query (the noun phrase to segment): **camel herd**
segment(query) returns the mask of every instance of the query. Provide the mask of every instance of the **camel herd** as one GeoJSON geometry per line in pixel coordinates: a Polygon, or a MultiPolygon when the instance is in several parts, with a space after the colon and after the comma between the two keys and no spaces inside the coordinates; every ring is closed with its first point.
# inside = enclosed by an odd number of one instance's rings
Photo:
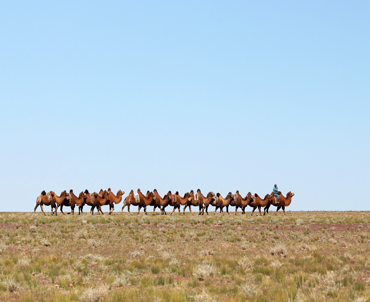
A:
{"type": "MultiPolygon", "coordinates": [[[[130,214],[130,206],[137,206],[139,215],[141,208],[144,208],[145,215],[147,206],[154,206],[153,214],[158,206],[162,214],[166,215],[166,206],[172,206],[173,210],[171,214],[177,209],[180,214],[180,205],[184,206],[183,214],[188,206],[190,213],[192,213],[191,206],[199,207],[199,215],[204,215],[204,211],[208,214],[209,205],[215,207],[215,215],[218,209],[223,213],[224,207],[229,215],[229,206],[235,207],[235,216],[239,207],[244,215],[246,207],[249,206],[253,208],[252,213],[258,208],[260,215],[262,215],[261,208],[264,208],[264,215],[268,212],[271,205],[277,207],[276,213],[281,208],[285,214],[285,207],[289,206],[294,193],[290,192],[285,196],[279,191],[279,198],[278,203],[273,193],[267,194],[263,199],[257,194],[252,195],[250,192],[243,198],[237,190],[235,194],[229,192],[225,198],[219,193],[215,194],[210,191],[205,197],[199,188],[196,193],[192,190],[186,193],[181,197],[179,193],[172,194],[170,191],[162,197],[159,194],[156,189],[152,192],[148,191],[145,196],[138,188],[136,195],[132,189],[128,195],[124,200],[122,212],[127,205],[127,209],[130,214]]],[[[77,205],[79,210],[79,214],[83,212],[84,205],[91,206],[90,213],[94,214],[95,207],[99,213],[103,214],[101,207],[109,204],[109,215],[114,211],[114,205],[121,202],[125,191],[119,190],[115,195],[110,188],[107,190],[102,190],[98,193],[95,192],[91,193],[87,190],[76,196],[72,190],[68,192],[64,191],[58,196],[55,192],[51,191],[47,193],[43,190],[37,198],[34,213],[39,205],[42,212],[46,215],[43,209],[43,205],[51,206],[51,213],[57,215],[58,207],[64,215],[63,206],[71,207],[71,213],[74,214],[74,210],[77,205]]]]}

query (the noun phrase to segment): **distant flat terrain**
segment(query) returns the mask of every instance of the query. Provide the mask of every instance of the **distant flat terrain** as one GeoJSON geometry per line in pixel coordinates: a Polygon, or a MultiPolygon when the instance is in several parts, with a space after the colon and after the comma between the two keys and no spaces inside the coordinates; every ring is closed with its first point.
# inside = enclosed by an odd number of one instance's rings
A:
{"type": "Polygon", "coordinates": [[[358,301],[370,301],[370,212],[287,212],[286,216],[272,212],[264,216],[237,213],[203,215],[193,214],[153,215],[118,213],[91,216],[87,213],[72,216],[59,213],[57,217],[40,213],[0,213],[0,301],[358,301]]]}

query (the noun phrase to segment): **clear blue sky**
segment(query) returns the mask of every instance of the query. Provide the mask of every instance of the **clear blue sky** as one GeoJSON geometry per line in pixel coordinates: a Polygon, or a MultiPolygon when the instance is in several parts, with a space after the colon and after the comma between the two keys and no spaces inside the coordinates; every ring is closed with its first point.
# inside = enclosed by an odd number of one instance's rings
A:
{"type": "Polygon", "coordinates": [[[1,1],[0,6],[0,92],[1,104],[0,211],[32,211],[38,194],[43,190],[60,192],[65,189],[97,191],[101,188],[123,189],[127,193],[132,189],[184,192],[199,188],[224,194],[238,189],[245,196],[249,191],[263,195],[270,192],[276,182],[283,193],[291,190],[296,193],[289,210],[370,210],[369,193],[370,167],[370,40],[370,1],[51,1],[1,1]]]}

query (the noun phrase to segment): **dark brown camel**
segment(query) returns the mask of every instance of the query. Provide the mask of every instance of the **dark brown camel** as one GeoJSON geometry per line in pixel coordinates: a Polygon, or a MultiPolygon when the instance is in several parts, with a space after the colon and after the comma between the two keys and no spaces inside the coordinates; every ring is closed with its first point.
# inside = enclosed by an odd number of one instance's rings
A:
{"type": "Polygon", "coordinates": [[[215,215],[218,209],[219,207],[220,209],[220,213],[223,213],[223,208],[226,207],[227,214],[229,214],[229,210],[228,209],[230,204],[233,200],[234,198],[232,193],[230,191],[227,196],[224,198],[222,197],[220,193],[218,193],[216,194],[217,198],[215,202],[213,202],[213,204],[216,208],[214,213],[215,215]]]}
{"type": "Polygon", "coordinates": [[[162,215],[166,215],[166,213],[165,208],[170,204],[172,200],[172,195],[170,190],[163,198],[158,194],[158,193],[156,189],[154,189],[153,194],[154,192],[156,206],[155,204],[155,207],[154,205],[153,214],[158,206],[160,210],[162,215]]]}
{"type": "MultiPolygon", "coordinates": [[[[261,216],[262,216],[261,211],[261,207],[265,208],[270,206],[269,205],[273,202],[274,199],[273,194],[266,194],[264,199],[261,199],[257,193],[252,196],[252,200],[249,204],[249,206],[253,207],[253,209],[251,215],[252,216],[256,208],[258,207],[260,215],[261,216]]],[[[264,214],[265,216],[265,211],[264,214]]]]}
{"type": "Polygon", "coordinates": [[[38,196],[36,201],[36,205],[34,209],[34,213],[39,205],[41,209],[43,214],[46,216],[43,209],[43,205],[50,206],[51,206],[51,213],[53,214],[55,207],[55,203],[52,198],[51,192],[47,193],[44,191],[43,190],[39,196],[38,196]]]}
{"type": "Polygon", "coordinates": [[[110,210],[109,213],[110,215],[114,210],[114,204],[119,204],[122,200],[122,198],[125,193],[124,191],[119,190],[115,196],[113,192],[112,192],[110,188],[108,190],[109,194],[108,197],[110,210]]]}

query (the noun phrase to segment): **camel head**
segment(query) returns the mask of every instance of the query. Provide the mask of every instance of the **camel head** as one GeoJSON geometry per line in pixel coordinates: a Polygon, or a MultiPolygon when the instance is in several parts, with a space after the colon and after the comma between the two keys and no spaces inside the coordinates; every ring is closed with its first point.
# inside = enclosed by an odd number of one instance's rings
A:
{"type": "Polygon", "coordinates": [[[287,194],[287,197],[293,197],[294,196],[294,192],[293,194],[290,190],[287,194]]]}

